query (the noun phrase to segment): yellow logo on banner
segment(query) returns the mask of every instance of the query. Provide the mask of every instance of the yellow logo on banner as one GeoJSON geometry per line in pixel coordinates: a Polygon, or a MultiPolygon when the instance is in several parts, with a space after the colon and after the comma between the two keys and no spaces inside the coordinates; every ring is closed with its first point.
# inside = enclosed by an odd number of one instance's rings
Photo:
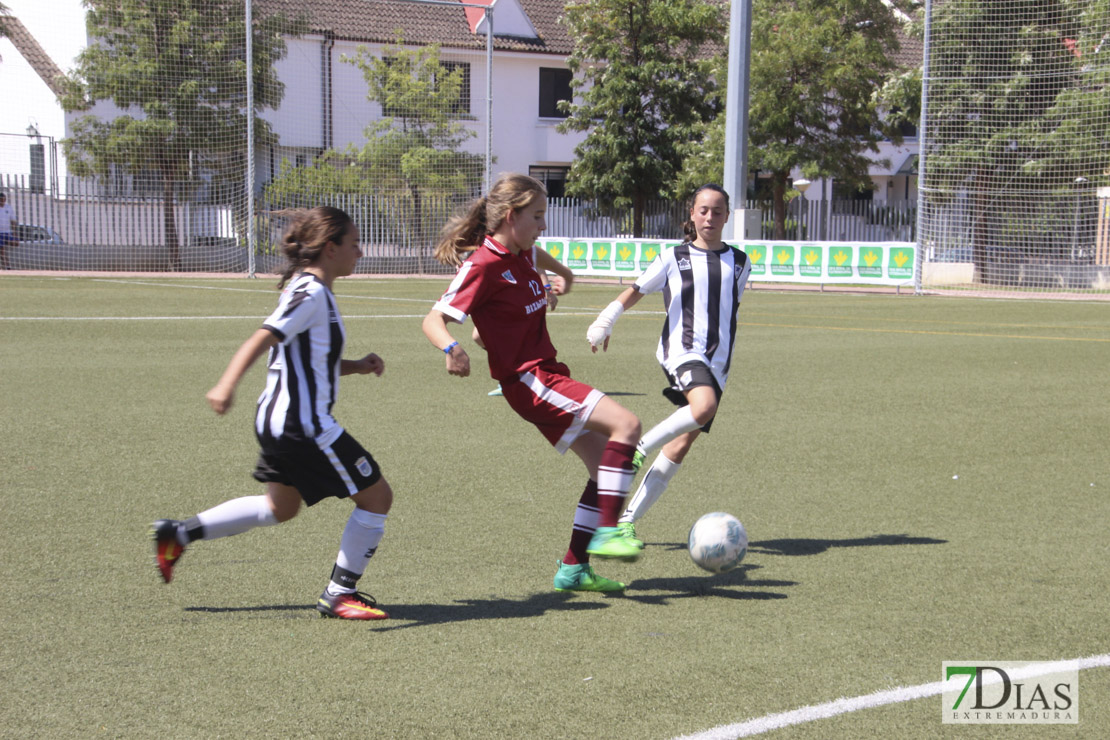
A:
{"type": "Polygon", "coordinates": [[[546,250],[552,257],[558,259],[561,251],[561,245],[557,243],[549,244],[546,250]]]}
{"type": "Polygon", "coordinates": [[[580,245],[575,247],[572,253],[575,259],[582,259],[585,253],[585,251],[580,245]]]}
{"type": "Polygon", "coordinates": [[[818,252],[811,251],[805,254],[805,260],[808,265],[812,265],[819,260],[820,256],[818,252]]]}
{"type": "Polygon", "coordinates": [[[893,260],[899,268],[903,267],[909,258],[907,254],[903,251],[899,251],[894,254],[893,260]]]}
{"type": "Polygon", "coordinates": [[[755,263],[760,263],[764,255],[759,249],[758,247],[752,249],[750,253],[751,260],[755,263]]]}
{"type": "Polygon", "coordinates": [[[605,260],[608,254],[608,249],[604,245],[598,246],[595,253],[598,260],[605,260]]]}
{"type": "Polygon", "coordinates": [[[623,245],[619,251],[619,256],[621,260],[628,260],[632,255],[632,251],[628,245],[623,245]]]}
{"type": "Polygon", "coordinates": [[[833,257],[838,266],[842,266],[849,259],[849,255],[842,250],[833,255],[833,257]]]}
{"type": "Polygon", "coordinates": [[[879,259],[879,255],[872,251],[867,251],[863,256],[864,260],[869,267],[874,266],[875,262],[879,259]]]}
{"type": "Polygon", "coordinates": [[[658,253],[657,249],[654,245],[646,248],[643,253],[645,260],[650,261],[656,257],[658,253]]]}
{"type": "Polygon", "coordinates": [[[785,264],[790,261],[792,257],[791,253],[786,250],[782,250],[778,253],[777,257],[779,264],[785,264]]]}

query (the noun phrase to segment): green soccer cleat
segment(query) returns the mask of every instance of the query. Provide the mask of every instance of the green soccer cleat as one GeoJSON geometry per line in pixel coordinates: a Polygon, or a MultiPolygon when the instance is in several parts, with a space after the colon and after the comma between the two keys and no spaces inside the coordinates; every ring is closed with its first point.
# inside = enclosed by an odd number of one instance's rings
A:
{"type": "Polygon", "coordinates": [[[646,455],[638,449],[634,453],[632,460],[633,473],[637,472],[642,468],[646,455]]]}
{"type": "Polygon", "coordinates": [[[618,522],[617,528],[620,532],[622,537],[626,538],[638,548],[642,550],[644,547],[644,542],[636,536],[635,526],[633,522],[618,522]]]}
{"type": "Polygon", "coordinates": [[[587,554],[605,559],[617,559],[632,562],[640,558],[641,550],[635,540],[623,535],[619,527],[599,527],[595,532],[587,548],[587,554]]]}
{"type": "Polygon", "coordinates": [[[562,592],[571,591],[613,592],[622,590],[626,587],[624,583],[605,578],[596,574],[589,563],[570,565],[564,564],[560,561],[558,570],[554,578],[554,590],[562,592]]]}
{"type": "Polygon", "coordinates": [[[500,384],[496,388],[491,391],[487,393],[487,396],[493,397],[498,396],[503,396],[503,390],[500,384]]]}

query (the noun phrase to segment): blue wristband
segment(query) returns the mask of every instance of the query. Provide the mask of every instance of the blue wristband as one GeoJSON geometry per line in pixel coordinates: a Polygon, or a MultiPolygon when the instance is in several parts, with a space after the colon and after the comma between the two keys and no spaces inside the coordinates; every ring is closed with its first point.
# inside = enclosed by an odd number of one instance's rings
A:
{"type": "Polygon", "coordinates": [[[451,350],[455,347],[459,345],[459,341],[452,341],[447,347],[442,350],[446,354],[450,354],[451,350]]]}
{"type": "Polygon", "coordinates": [[[544,289],[549,292],[553,291],[552,290],[552,283],[548,283],[544,285],[544,289]]]}

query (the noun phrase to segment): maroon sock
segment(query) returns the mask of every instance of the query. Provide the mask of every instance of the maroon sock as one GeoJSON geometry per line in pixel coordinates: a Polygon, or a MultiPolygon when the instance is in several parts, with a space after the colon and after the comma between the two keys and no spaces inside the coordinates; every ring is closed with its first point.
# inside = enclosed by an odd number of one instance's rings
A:
{"type": "Polygon", "coordinates": [[[635,452],[635,446],[609,440],[601,457],[598,470],[598,506],[600,513],[598,527],[612,527],[617,525],[617,521],[624,508],[624,503],[635,474],[632,464],[632,459],[635,452]]]}
{"type": "Polygon", "coordinates": [[[596,529],[598,517],[598,502],[597,483],[591,479],[587,484],[581,496],[576,510],[569,549],[563,559],[564,564],[571,565],[589,562],[589,556],[586,549],[596,529]]]}

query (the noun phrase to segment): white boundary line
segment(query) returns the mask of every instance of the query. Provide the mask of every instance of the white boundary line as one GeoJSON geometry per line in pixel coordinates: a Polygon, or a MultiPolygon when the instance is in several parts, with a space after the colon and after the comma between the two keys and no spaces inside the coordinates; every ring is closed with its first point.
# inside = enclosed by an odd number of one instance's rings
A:
{"type": "MultiPolygon", "coordinates": [[[[819,705],[813,705],[790,711],[747,720],[738,724],[725,725],[688,735],[680,736],[674,740],[731,740],[748,737],[791,726],[828,718],[851,712],[943,694],[945,682],[939,681],[910,687],[902,687],[851,698],[842,698],[819,705]]],[[[1085,669],[1110,667],[1110,653],[1075,660],[1035,664],[1035,670],[1014,672],[1014,678],[1026,678],[1068,668],[1081,670],[1085,669]]]]}

